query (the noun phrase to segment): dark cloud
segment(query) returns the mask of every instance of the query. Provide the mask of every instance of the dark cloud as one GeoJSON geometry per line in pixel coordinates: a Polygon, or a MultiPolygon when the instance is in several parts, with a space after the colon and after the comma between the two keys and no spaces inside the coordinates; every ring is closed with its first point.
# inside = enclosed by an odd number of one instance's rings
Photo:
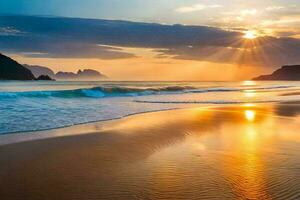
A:
{"type": "Polygon", "coordinates": [[[179,59],[184,59],[241,64],[239,65],[273,66],[300,63],[300,40],[289,38],[282,38],[264,37],[251,41],[247,41],[242,38],[242,33],[238,31],[228,31],[218,28],[203,26],[165,25],[149,23],[141,23],[113,20],[105,20],[53,17],[23,16],[0,16],[0,50],[5,52],[21,54],[32,57],[69,58],[86,58],[117,59],[134,57],[135,55],[122,51],[122,47],[131,47],[154,48],[159,53],[158,57],[170,56],[179,59]],[[120,48],[109,47],[111,46],[119,46],[120,48]]]}
{"type": "Polygon", "coordinates": [[[300,41],[296,39],[290,38],[284,38],[278,39],[270,37],[262,37],[264,38],[259,38],[254,41],[244,41],[243,39],[239,39],[234,43],[227,45],[229,46],[215,45],[197,45],[190,47],[182,47],[172,48],[165,50],[161,50],[158,52],[167,54],[174,55],[174,58],[179,59],[198,60],[204,61],[221,62],[242,65],[264,66],[269,67],[277,67],[280,65],[292,64],[296,64],[300,62],[300,41]]]}

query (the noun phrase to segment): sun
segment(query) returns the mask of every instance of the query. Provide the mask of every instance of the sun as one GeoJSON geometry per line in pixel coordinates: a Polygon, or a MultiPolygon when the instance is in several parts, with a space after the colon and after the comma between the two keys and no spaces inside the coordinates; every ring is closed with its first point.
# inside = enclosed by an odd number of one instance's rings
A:
{"type": "Polygon", "coordinates": [[[250,40],[256,39],[258,36],[257,32],[253,30],[247,30],[249,31],[245,31],[244,34],[243,38],[250,40]]]}

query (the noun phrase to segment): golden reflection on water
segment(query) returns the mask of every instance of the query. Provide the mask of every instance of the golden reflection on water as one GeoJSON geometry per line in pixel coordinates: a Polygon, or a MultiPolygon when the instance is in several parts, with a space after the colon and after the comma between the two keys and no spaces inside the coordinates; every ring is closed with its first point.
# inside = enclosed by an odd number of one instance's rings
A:
{"type": "Polygon", "coordinates": [[[245,97],[251,98],[256,96],[256,94],[255,90],[244,90],[244,93],[245,97]]]}
{"type": "Polygon", "coordinates": [[[248,81],[244,81],[243,84],[245,86],[251,86],[256,85],[256,82],[251,80],[246,80],[248,81]]]}
{"type": "Polygon", "coordinates": [[[246,103],[241,106],[245,107],[254,107],[256,105],[253,103],[246,103]]]}
{"type": "MultiPolygon", "coordinates": [[[[248,98],[253,98],[257,96],[256,90],[250,89],[247,89],[243,90],[243,95],[248,98]]],[[[243,86],[246,86],[246,88],[250,88],[249,87],[257,85],[258,84],[254,81],[244,81],[243,84],[243,86]]]]}

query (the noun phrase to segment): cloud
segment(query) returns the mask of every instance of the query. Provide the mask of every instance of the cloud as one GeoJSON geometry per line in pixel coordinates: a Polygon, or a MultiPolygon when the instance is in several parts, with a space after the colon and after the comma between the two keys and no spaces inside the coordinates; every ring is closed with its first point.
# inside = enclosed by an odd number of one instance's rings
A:
{"type": "Polygon", "coordinates": [[[266,10],[268,11],[281,10],[285,8],[286,7],[280,6],[269,6],[271,7],[267,7],[266,10]]]}
{"type": "Polygon", "coordinates": [[[299,7],[295,6],[270,6],[265,9],[267,15],[272,18],[274,19],[279,18],[290,16],[299,16],[300,11],[299,7]]]}
{"type": "Polygon", "coordinates": [[[176,12],[183,13],[188,13],[198,11],[209,8],[219,8],[223,6],[216,4],[210,5],[198,4],[194,4],[196,5],[188,6],[180,7],[175,10],[176,12]]]}
{"type": "Polygon", "coordinates": [[[259,12],[255,9],[243,9],[245,10],[241,10],[240,13],[241,16],[250,16],[248,15],[252,16],[257,14],[259,12]]]}
{"type": "Polygon", "coordinates": [[[257,41],[257,46],[253,47],[252,44],[247,44],[241,41],[240,42],[232,43],[232,46],[209,45],[205,46],[198,45],[193,47],[193,49],[185,47],[180,47],[162,51],[166,54],[173,55],[175,59],[180,59],[206,61],[221,63],[225,63],[236,64],[242,66],[272,67],[275,68],[283,65],[290,64],[296,64],[300,62],[300,58],[296,55],[300,55],[300,40],[290,38],[280,39],[273,38],[262,38],[257,41]]]}
{"type": "Polygon", "coordinates": [[[218,28],[203,26],[163,25],[159,24],[130,22],[126,21],[70,18],[22,16],[0,16],[0,31],[5,27],[11,27],[11,30],[18,30],[17,32],[23,34],[12,34],[0,35],[0,51],[4,52],[17,54],[29,57],[48,58],[81,58],[116,59],[133,58],[135,55],[124,50],[128,47],[153,49],[162,57],[186,60],[207,61],[221,63],[255,66],[268,66],[275,67],[286,64],[295,64],[300,63],[300,40],[293,38],[284,38],[264,37],[256,39],[255,42],[245,41],[241,30],[231,31],[218,28]]]}

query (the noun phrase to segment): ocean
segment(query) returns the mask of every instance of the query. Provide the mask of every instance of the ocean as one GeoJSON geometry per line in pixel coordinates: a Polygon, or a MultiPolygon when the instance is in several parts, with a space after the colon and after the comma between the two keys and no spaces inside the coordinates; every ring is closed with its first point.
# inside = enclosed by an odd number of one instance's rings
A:
{"type": "Polygon", "coordinates": [[[107,82],[65,82],[67,81],[43,82],[32,81],[27,82],[17,81],[0,81],[0,134],[8,134],[22,132],[28,132],[52,129],[70,126],[80,124],[105,120],[115,119],[134,114],[154,111],[183,108],[194,106],[198,106],[216,104],[257,104],[277,102],[296,101],[300,101],[300,82],[277,82],[273,81],[265,82],[250,81],[238,82],[107,82]]]}

